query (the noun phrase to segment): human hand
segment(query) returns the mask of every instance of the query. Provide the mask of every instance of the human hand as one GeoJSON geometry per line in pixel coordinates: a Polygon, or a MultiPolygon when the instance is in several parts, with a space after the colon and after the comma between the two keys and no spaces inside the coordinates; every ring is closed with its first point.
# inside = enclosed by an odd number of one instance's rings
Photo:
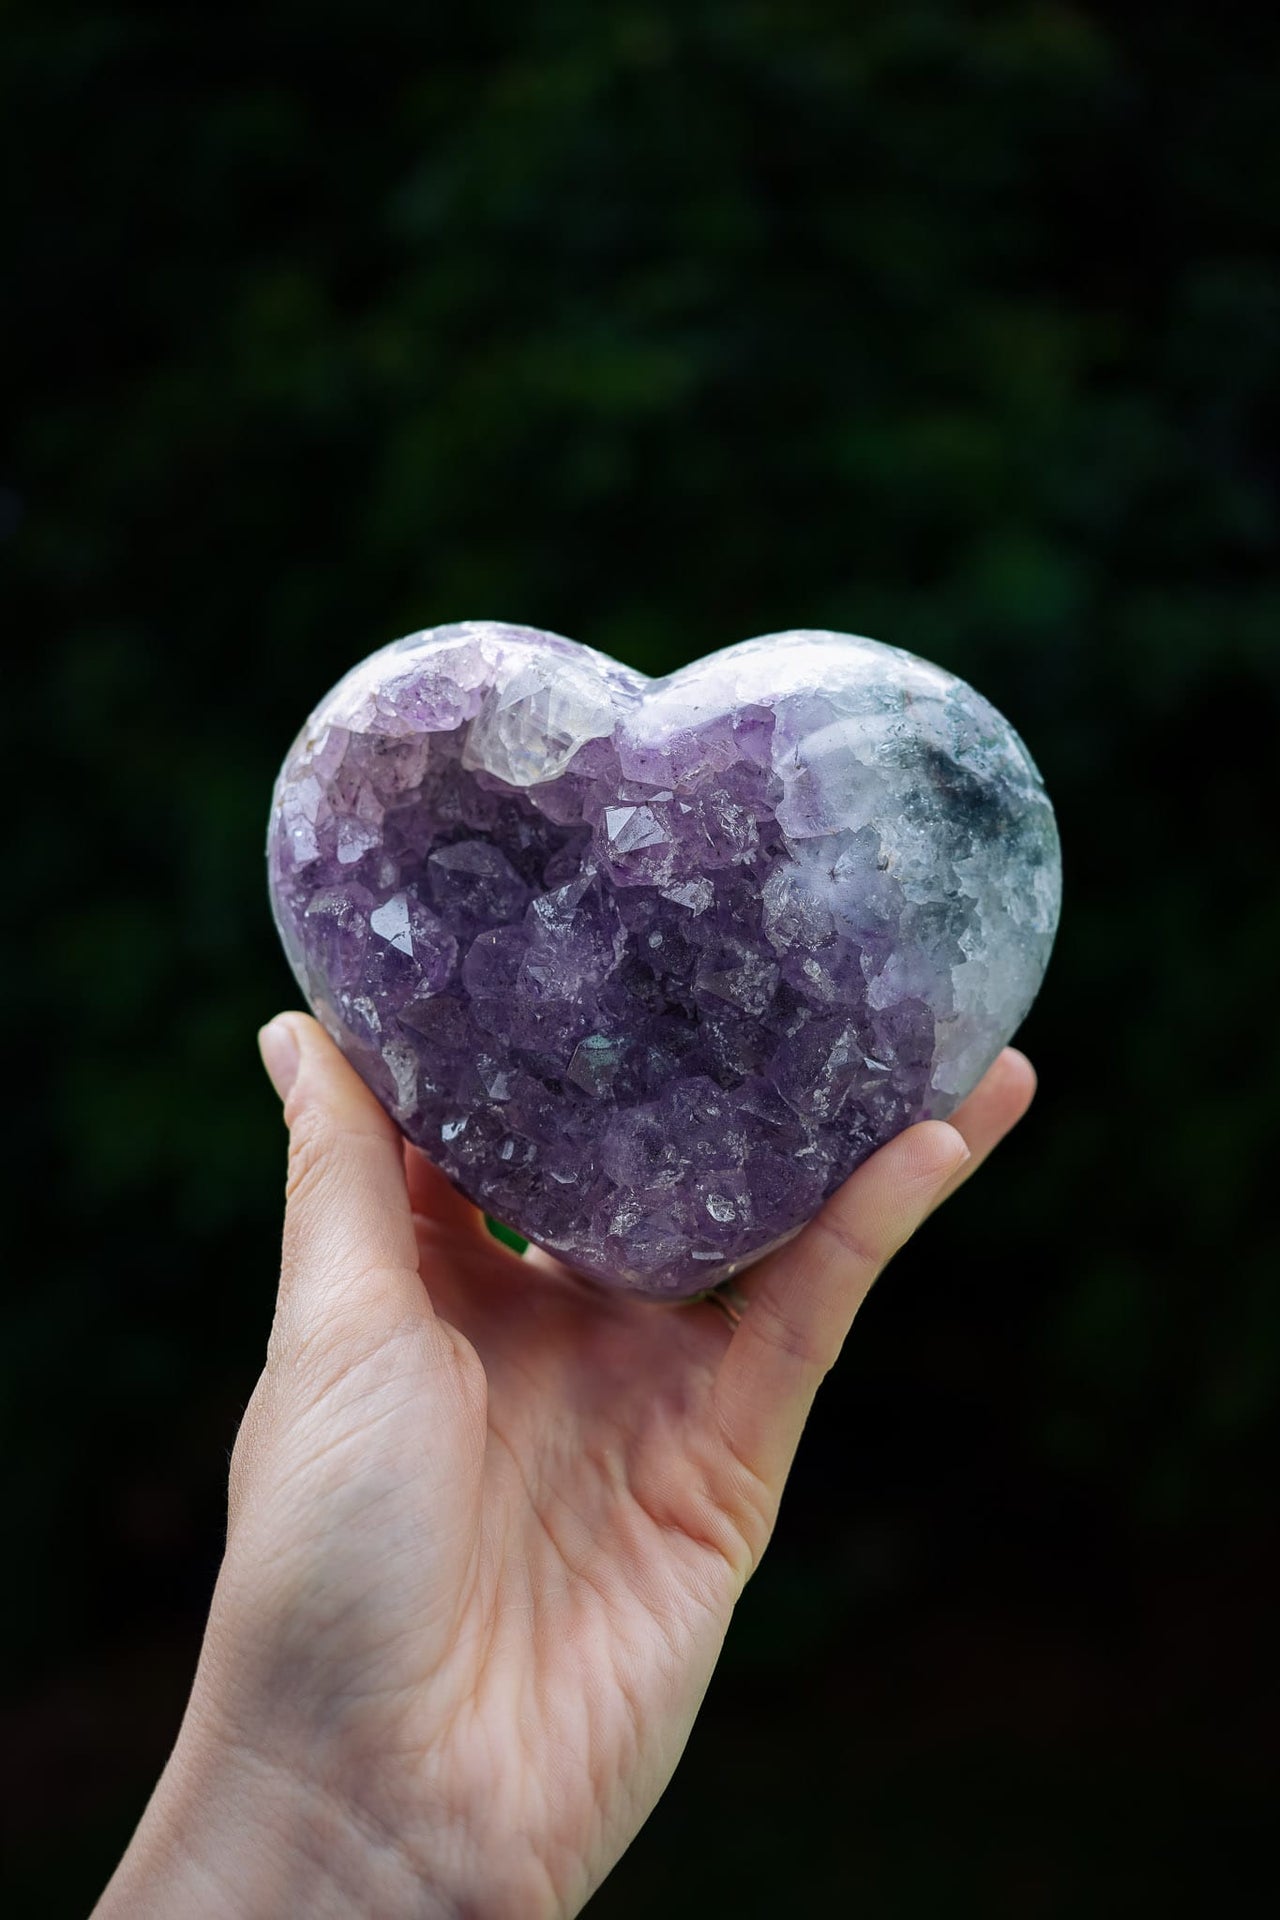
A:
{"type": "Polygon", "coordinates": [[[228,1538],[192,1696],[174,1754],[125,1859],[98,1907],[99,1918],[464,1914],[515,1920],[576,1913],[637,1832],[676,1768],[738,1597],[765,1549],[805,1417],[862,1301],[888,1258],[1024,1113],[1035,1087],[1029,1063],[1008,1049],[951,1121],[910,1128],[865,1163],[801,1235],[741,1277],[747,1304],[735,1329],[712,1302],[670,1307],[590,1288],[532,1250],[522,1260],[487,1234],[482,1218],[401,1136],[314,1021],[290,1013],[263,1031],[263,1050],[291,1131],[281,1288],[265,1366],[233,1450],[228,1538]]]}

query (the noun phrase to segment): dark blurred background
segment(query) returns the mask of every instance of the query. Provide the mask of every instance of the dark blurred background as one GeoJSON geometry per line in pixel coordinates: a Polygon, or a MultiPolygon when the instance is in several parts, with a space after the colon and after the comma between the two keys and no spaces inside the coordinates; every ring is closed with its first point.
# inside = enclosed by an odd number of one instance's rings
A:
{"type": "Polygon", "coordinates": [[[304,712],[350,662],[403,630],[473,615],[551,626],[655,672],[752,633],[801,624],[868,631],[973,679],[1024,732],[1059,807],[1068,877],[1064,925],[1045,991],[1023,1036],[1043,1075],[1035,1117],[878,1287],[803,1446],[778,1539],[748,1596],[678,1779],[592,1914],[845,1912],[876,1919],[1235,1913],[1264,1870],[1277,1775],[1265,1661],[1280,1593],[1268,1466],[1280,1369],[1272,1130],[1279,924],[1273,783],[1280,712],[1280,574],[1276,571],[1280,24],[1205,5],[635,0],[102,5],[16,0],[0,8],[7,433],[0,502],[8,661],[5,1014],[14,1128],[3,1356],[8,1914],[82,1915],[130,1833],[179,1720],[220,1546],[226,1455],[257,1369],[273,1301],[284,1134],[254,1051],[255,1026],[295,995],[269,921],[261,855],[272,775],[304,712]]]}

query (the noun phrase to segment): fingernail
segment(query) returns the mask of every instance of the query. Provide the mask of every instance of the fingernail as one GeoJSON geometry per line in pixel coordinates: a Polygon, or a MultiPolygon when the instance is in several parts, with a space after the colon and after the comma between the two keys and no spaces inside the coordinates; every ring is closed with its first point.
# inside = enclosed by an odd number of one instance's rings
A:
{"type": "Polygon", "coordinates": [[[265,1026],[258,1035],[259,1048],[265,1068],[275,1090],[282,1101],[286,1098],[296,1078],[300,1059],[298,1042],[290,1027],[282,1020],[277,1018],[265,1026]]]}

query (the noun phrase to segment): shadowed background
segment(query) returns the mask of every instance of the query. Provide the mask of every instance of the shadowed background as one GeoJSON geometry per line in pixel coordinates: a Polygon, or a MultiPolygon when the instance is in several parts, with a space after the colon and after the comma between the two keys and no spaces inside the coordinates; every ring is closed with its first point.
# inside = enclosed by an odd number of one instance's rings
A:
{"type": "Polygon", "coordinates": [[[3,1372],[7,1533],[3,1812],[13,1915],[81,1915],[125,1842],[177,1726],[219,1553],[226,1459],[272,1312],[284,1139],[253,1031],[295,993],[268,919],[262,851],[271,778],[304,713],[349,663],[404,630],[471,615],[546,625],[657,672],[746,635],[803,624],[869,632],[972,679],[1024,733],[1060,811],[1068,888],[1058,951],[1024,1039],[1043,1076],[1034,1118],[877,1288],[804,1443],[776,1544],[749,1593],[677,1782],[591,1913],[856,1912],[872,1920],[1208,1913],[1261,1873],[1277,1771],[1262,1665],[1278,1593],[1266,1460],[1280,1369],[1271,1184],[1278,864],[1264,805],[1280,720],[1276,467],[1280,174],[1274,79],[1280,29],[1203,7],[821,1],[269,4],[249,8],[15,0],[0,8],[8,432],[0,475],[0,565],[12,652],[6,751],[7,1044],[15,1131],[3,1372]]]}

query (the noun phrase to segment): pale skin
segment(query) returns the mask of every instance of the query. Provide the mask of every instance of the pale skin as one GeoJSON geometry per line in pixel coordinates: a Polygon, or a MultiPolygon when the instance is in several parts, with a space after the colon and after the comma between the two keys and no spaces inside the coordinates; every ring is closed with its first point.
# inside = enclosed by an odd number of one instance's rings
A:
{"type": "Polygon", "coordinates": [[[275,1916],[475,1916],[479,1920],[538,1920],[577,1913],[635,1836],[672,1775],[715,1666],[735,1604],[764,1551],[807,1413],[870,1287],[893,1253],[1017,1122],[1033,1098],[1034,1074],[1022,1054],[1007,1049],[949,1123],[923,1122],[869,1159],[798,1237],[740,1279],[746,1305],[736,1330],[713,1303],[661,1307],[584,1285],[539,1253],[518,1257],[489,1236],[479,1215],[410,1147],[313,1020],[287,1013],[263,1030],[262,1051],[289,1123],[289,1178],[279,1299],[265,1363],[232,1454],[227,1544],[192,1693],[176,1745],[133,1841],[96,1911],[100,1920],[275,1920],[275,1916]]]}

